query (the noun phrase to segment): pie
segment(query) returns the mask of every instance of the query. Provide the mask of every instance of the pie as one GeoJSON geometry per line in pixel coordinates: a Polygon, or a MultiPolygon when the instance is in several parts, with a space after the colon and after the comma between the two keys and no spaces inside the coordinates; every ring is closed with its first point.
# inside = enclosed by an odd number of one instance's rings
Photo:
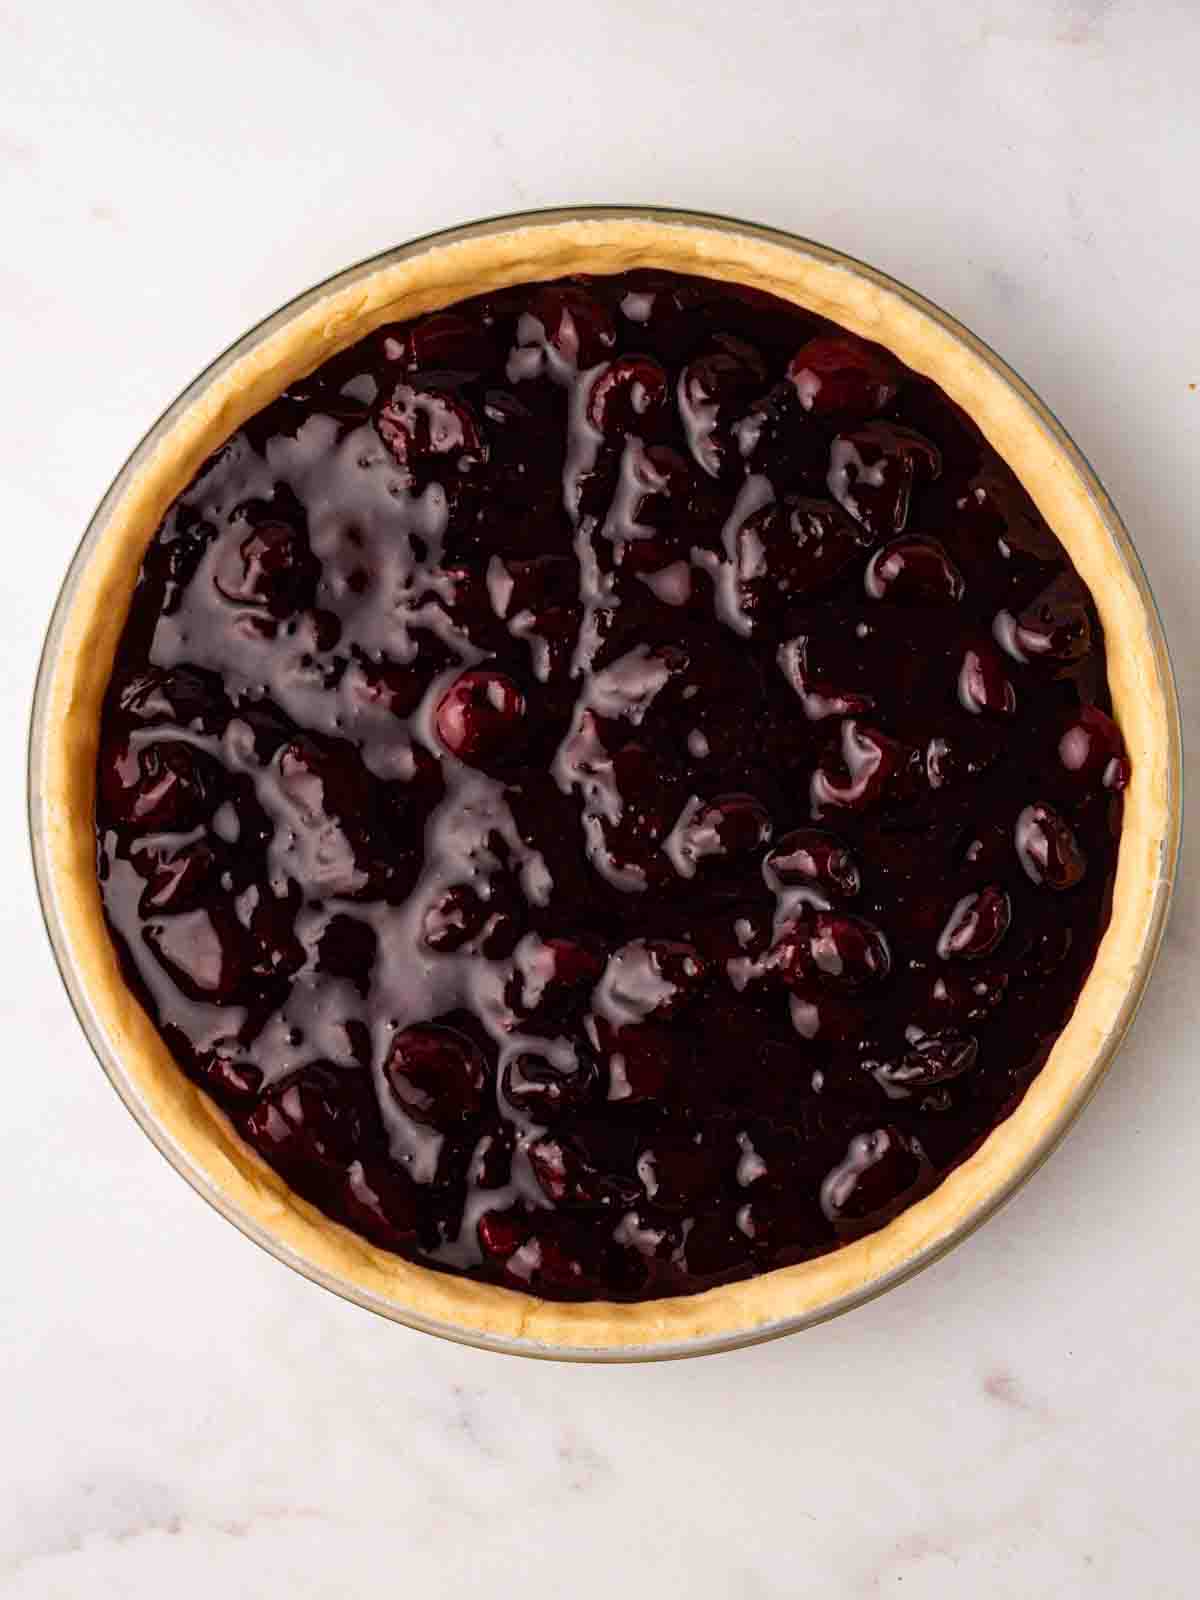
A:
{"type": "Polygon", "coordinates": [[[900,1271],[998,1199],[1059,1132],[1124,1011],[1151,929],[1170,821],[1170,715],[1145,604],[1072,457],[971,342],[866,275],[752,234],[623,218],[507,229],[414,253],[308,305],[205,383],[123,488],[85,565],[56,662],[43,796],[55,891],[87,998],[152,1120],[238,1215],[308,1264],[410,1319],[537,1345],[646,1349],[751,1332],[841,1301],[900,1271]]]}

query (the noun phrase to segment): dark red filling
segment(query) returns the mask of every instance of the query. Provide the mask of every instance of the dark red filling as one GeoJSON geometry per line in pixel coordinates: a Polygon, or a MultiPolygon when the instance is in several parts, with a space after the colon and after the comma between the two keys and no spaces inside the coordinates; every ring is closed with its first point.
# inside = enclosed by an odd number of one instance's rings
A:
{"type": "Polygon", "coordinates": [[[1019,1100],[1073,1008],[1107,919],[1127,765],[1108,699],[1102,634],[1090,596],[1026,494],[959,409],[884,352],[782,302],[731,285],[648,272],[522,288],[374,333],[300,382],[227,441],[170,509],[147,552],[104,711],[96,809],[105,911],[128,978],[180,1063],[298,1192],[381,1246],[427,1264],[560,1299],[682,1294],[812,1256],[882,1225],[958,1163],[1019,1100]]]}

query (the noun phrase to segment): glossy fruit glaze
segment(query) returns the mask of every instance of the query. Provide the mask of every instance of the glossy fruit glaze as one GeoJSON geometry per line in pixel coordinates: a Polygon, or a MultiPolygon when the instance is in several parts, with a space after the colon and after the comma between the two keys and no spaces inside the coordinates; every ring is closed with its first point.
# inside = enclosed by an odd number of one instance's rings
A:
{"type": "Polygon", "coordinates": [[[1072,1010],[1107,920],[1127,763],[1108,705],[1102,636],[1091,598],[1017,481],[945,395],[876,348],[764,294],[691,277],[644,273],[523,287],[369,335],[255,416],[209,460],[166,515],[147,552],[104,708],[97,805],[99,869],[107,918],[127,976],[179,1063],[297,1192],[381,1246],[428,1265],[554,1298],[638,1299],[693,1291],[812,1256],[880,1226],[933,1185],[1014,1108],[1072,1010]]]}

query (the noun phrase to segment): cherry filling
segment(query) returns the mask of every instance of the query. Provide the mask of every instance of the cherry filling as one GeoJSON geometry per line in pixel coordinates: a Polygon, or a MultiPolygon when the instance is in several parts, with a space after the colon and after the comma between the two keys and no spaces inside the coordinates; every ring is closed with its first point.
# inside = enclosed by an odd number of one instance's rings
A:
{"type": "Polygon", "coordinates": [[[696,278],[644,272],[503,291],[369,336],[296,385],[227,440],[170,508],[146,554],[104,709],[95,816],[104,907],[125,973],[180,1064],[298,1193],[378,1246],[434,1267],[553,1298],[634,1300],[689,1292],[807,1258],[883,1225],[967,1155],[1019,1101],[1070,1014],[1107,921],[1129,764],[1107,695],[1103,636],[1091,597],[1017,481],[947,397],[880,348],[771,297],[696,278]]]}

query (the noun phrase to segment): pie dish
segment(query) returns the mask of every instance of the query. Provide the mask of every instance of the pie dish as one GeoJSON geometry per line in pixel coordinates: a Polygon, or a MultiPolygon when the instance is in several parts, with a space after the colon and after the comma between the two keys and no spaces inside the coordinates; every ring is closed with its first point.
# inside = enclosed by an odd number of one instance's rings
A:
{"type": "MultiPolygon", "coordinates": [[[[280,314],[189,391],[127,468],[94,521],[60,603],[39,687],[31,793],[36,852],[44,903],[73,997],[121,1092],[166,1152],[234,1221],[310,1275],[393,1316],[458,1338],[534,1353],[630,1356],[689,1353],[784,1331],[852,1304],[921,1265],[990,1212],[1051,1147],[1086,1097],[1133,1012],[1161,929],[1177,835],[1178,741],[1173,692],[1156,618],[1121,528],[1089,470],[1030,395],[967,335],[905,291],[829,253],[756,229],[681,216],[626,214],[510,219],[413,247],[356,270],[280,314]],[[169,506],[235,431],[331,357],[383,327],[519,285],[649,269],[700,276],[800,306],[879,346],[961,406],[1019,479],[1091,593],[1108,644],[1107,686],[1130,760],[1110,920],[1070,1018],[1018,1105],[941,1182],[876,1231],[806,1260],[672,1298],[556,1300],[545,1295],[447,1274],[381,1249],[322,1215],[259,1159],[212,1101],[185,1079],[124,978],[100,909],[92,825],[102,704],[142,554],[169,506]]],[[[888,545],[879,553],[910,567],[921,553],[888,545]]],[[[873,556],[867,580],[882,586],[888,569],[873,556]]]]}

